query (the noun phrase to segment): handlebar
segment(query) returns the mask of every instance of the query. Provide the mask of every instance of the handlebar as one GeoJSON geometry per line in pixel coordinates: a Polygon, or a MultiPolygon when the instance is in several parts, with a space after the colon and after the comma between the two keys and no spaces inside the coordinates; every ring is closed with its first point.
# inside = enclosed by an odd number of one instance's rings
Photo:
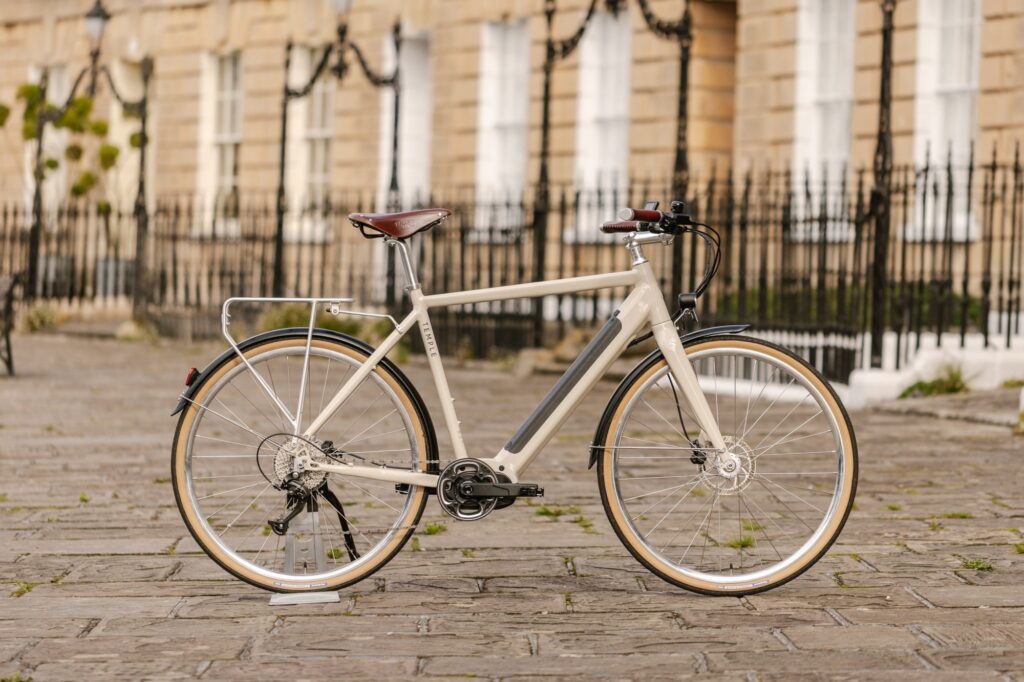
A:
{"type": "Polygon", "coordinates": [[[602,223],[601,230],[606,233],[622,233],[645,232],[670,235],[692,234],[704,241],[707,248],[705,258],[705,271],[693,294],[698,297],[704,293],[718,269],[721,257],[720,238],[716,230],[705,224],[695,220],[683,212],[683,202],[673,201],[669,212],[657,211],[657,202],[648,202],[644,209],[624,208],[618,214],[619,220],[602,223]]]}

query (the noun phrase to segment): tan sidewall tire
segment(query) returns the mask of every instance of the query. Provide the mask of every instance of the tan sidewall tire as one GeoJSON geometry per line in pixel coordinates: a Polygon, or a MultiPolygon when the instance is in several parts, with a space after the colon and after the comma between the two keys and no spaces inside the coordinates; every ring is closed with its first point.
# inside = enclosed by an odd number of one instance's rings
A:
{"type": "MultiPolygon", "coordinates": [[[[392,559],[411,536],[426,504],[427,494],[424,488],[414,485],[409,493],[412,498],[406,517],[401,523],[407,530],[396,534],[385,547],[377,551],[376,558],[350,573],[343,573],[329,580],[314,583],[296,580],[280,581],[260,574],[239,563],[222,549],[199,521],[196,511],[188,501],[188,483],[185,472],[185,459],[188,436],[199,409],[190,402],[180,416],[172,449],[172,478],[177,504],[188,529],[200,547],[223,568],[238,578],[258,587],[277,592],[336,590],[366,578],[392,559]]],[[[420,455],[421,470],[425,471],[430,454],[426,436],[426,427],[419,416],[412,399],[394,376],[380,366],[374,371],[394,392],[402,402],[414,427],[420,455]]],[[[262,342],[244,352],[250,362],[256,356],[282,348],[305,347],[306,337],[262,342]]],[[[201,404],[207,392],[225,375],[242,362],[236,355],[215,370],[199,388],[191,399],[201,404]]],[[[341,343],[315,338],[311,341],[313,346],[350,356],[361,363],[368,357],[365,353],[341,343]]]]}
{"type": "Polygon", "coordinates": [[[797,577],[815,563],[828,549],[840,533],[850,512],[855,494],[858,469],[856,443],[849,417],[829,384],[811,366],[784,349],[764,341],[742,337],[716,337],[687,346],[686,353],[726,348],[743,348],[763,353],[783,362],[797,371],[822,394],[838,425],[843,448],[845,477],[843,481],[838,513],[834,515],[818,542],[797,561],[756,584],[725,586],[718,583],[700,580],[676,570],[655,555],[642,543],[630,524],[620,501],[614,491],[613,470],[614,438],[626,407],[639,388],[655,373],[665,367],[665,359],[660,359],[635,379],[626,391],[621,394],[605,433],[598,462],[599,487],[606,513],[619,538],[635,558],[660,577],[673,584],[703,594],[735,597],[771,589],[797,577]]]}

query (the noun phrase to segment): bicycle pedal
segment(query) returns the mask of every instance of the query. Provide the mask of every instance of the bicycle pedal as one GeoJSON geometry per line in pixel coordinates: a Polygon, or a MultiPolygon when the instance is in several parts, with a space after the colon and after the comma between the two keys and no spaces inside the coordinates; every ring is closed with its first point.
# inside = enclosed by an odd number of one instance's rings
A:
{"type": "Polygon", "coordinates": [[[489,483],[474,481],[465,481],[460,485],[459,492],[466,497],[497,497],[501,498],[532,497],[543,497],[545,490],[534,483],[507,483],[503,482],[489,483]]]}

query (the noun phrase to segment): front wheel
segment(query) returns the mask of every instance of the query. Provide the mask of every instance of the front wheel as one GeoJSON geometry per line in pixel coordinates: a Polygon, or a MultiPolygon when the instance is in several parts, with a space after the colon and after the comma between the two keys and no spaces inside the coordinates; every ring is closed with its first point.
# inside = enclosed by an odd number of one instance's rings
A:
{"type": "Polygon", "coordinates": [[[812,367],[789,351],[762,340],[738,336],[721,336],[695,341],[685,349],[727,446],[724,452],[710,447],[660,352],[648,357],[622,382],[605,411],[597,436],[599,488],[608,517],[621,541],[641,563],[668,582],[699,593],[737,596],[771,589],[801,574],[826,552],[841,531],[854,500],[858,467],[855,437],[848,415],[830,386],[812,367]]]}

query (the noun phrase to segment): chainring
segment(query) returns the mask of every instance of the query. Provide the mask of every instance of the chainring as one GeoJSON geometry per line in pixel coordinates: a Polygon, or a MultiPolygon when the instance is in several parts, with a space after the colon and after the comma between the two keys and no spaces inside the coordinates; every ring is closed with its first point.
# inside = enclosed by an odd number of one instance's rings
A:
{"type": "Polygon", "coordinates": [[[439,504],[446,513],[456,519],[466,521],[475,521],[483,518],[493,511],[500,500],[496,497],[467,497],[460,492],[461,485],[468,481],[493,484],[499,481],[498,476],[489,466],[480,460],[469,458],[462,458],[452,462],[443,469],[438,478],[436,492],[439,504]]]}

